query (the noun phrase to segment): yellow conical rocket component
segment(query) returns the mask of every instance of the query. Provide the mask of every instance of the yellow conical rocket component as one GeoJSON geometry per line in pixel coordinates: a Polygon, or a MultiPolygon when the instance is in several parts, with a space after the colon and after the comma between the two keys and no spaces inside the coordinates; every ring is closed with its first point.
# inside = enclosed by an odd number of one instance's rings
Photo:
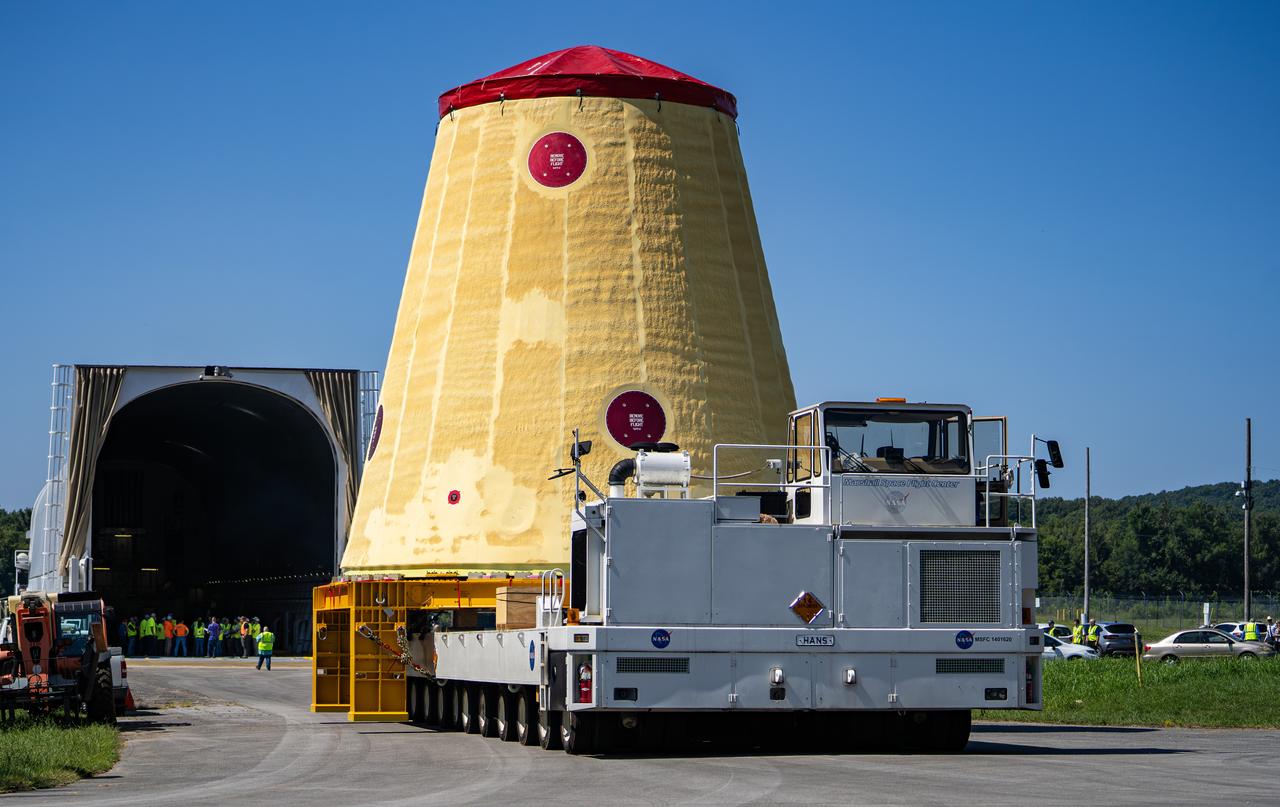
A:
{"type": "Polygon", "coordinates": [[[570,70],[542,77],[535,59],[521,86],[447,107],[439,128],[382,388],[379,419],[342,564],[345,573],[485,571],[529,571],[567,565],[573,476],[548,481],[554,469],[566,466],[574,427],[595,444],[583,468],[599,486],[632,442],[670,441],[691,452],[694,474],[711,475],[711,448],[716,442],[781,443],[794,395],[732,115],[723,110],[733,97],[688,77],[656,80],[659,98],[633,99],[634,74],[623,75],[612,98],[607,76],[594,75],[583,95],[560,87],[570,70]]]}

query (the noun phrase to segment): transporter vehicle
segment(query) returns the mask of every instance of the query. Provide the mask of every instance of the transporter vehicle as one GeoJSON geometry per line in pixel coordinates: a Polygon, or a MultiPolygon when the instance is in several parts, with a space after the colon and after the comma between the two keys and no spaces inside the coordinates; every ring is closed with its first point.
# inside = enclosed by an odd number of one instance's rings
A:
{"type": "Polygon", "coordinates": [[[1041,667],[1044,639],[1034,617],[1037,541],[1033,475],[1047,486],[1049,461],[1034,458],[1036,442],[1046,442],[1055,467],[1062,467],[1057,443],[1032,439],[1032,454],[1011,456],[1005,446],[1004,419],[975,419],[967,405],[907,403],[904,398],[865,403],[828,402],[791,412],[786,445],[715,445],[707,497],[691,496],[692,459],[673,444],[636,443],[634,457],[614,464],[604,491],[582,473],[581,458],[591,450],[575,431],[569,452],[572,466],[554,472],[573,478],[569,569],[550,569],[537,578],[528,621],[517,625],[475,606],[489,601],[481,586],[514,583],[460,578],[340,581],[316,589],[317,648],[313,710],[348,710],[344,696],[379,703],[388,715],[547,748],[594,754],[619,747],[669,747],[675,740],[731,735],[748,744],[841,748],[850,744],[894,744],[911,750],[962,751],[969,738],[971,709],[1042,709],[1041,667]],[[403,665],[403,701],[396,703],[395,677],[403,665]]]}
{"type": "Polygon", "coordinates": [[[49,713],[61,707],[67,714],[83,713],[94,722],[115,723],[116,712],[112,675],[112,655],[107,643],[102,600],[93,592],[55,594],[32,591],[25,591],[7,599],[0,636],[0,717],[12,719],[18,707],[32,713],[49,713]]]}
{"type": "Polygon", "coordinates": [[[1176,632],[1154,644],[1145,645],[1143,659],[1175,664],[1184,658],[1220,658],[1233,657],[1250,659],[1276,656],[1276,650],[1261,642],[1248,642],[1236,639],[1221,631],[1209,628],[1176,632]]]}
{"type": "Polygon", "coordinates": [[[1065,659],[1069,661],[1084,660],[1098,660],[1100,656],[1097,651],[1084,645],[1080,645],[1060,640],[1053,636],[1046,635],[1044,639],[1044,650],[1042,657],[1046,661],[1065,659]]]}

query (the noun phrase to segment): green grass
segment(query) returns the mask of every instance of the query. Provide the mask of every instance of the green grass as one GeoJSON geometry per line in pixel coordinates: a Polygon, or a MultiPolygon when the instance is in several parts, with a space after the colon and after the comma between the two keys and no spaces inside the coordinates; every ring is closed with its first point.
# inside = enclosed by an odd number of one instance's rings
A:
{"type": "Polygon", "coordinates": [[[119,757],[120,735],[116,728],[75,719],[33,718],[20,716],[13,724],[0,724],[0,793],[66,784],[81,777],[103,772],[114,766],[119,757]]]}
{"type": "Polygon", "coordinates": [[[1096,661],[1057,661],[1044,665],[1045,710],[1038,712],[976,711],[976,719],[1096,725],[1195,727],[1280,728],[1280,658],[1257,660],[1220,659],[1186,660],[1176,665],[1143,662],[1143,685],[1138,685],[1133,658],[1109,658],[1096,661]]]}

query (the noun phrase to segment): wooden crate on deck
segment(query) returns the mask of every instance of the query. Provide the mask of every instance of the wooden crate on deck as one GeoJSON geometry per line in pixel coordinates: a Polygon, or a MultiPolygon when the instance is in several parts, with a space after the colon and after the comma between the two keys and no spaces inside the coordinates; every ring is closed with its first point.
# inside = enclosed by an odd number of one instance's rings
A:
{"type": "Polygon", "coordinates": [[[533,628],[536,623],[536,602],[540,591],[538,587],[520,586],[500,586],[496,592],[496,625],[498,629],[510,629],[533,628]]]}

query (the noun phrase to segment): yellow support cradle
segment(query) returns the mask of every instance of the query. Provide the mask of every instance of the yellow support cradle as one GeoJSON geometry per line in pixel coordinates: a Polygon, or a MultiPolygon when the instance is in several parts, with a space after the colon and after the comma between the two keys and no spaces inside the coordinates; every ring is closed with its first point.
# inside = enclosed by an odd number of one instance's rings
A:
{"type": "Polygon", "coordinates": [[[366,624],[376,637],[388,646],[397,647],[397,627],[407,623],[410,610],[456,610],[496,608],[498,587],[511,585],[511,578],[462,579],[455,577],[404,580],[347,580],[319,586],[313,590],[313,624],[312,712],[345,712],[352,721],[407,721],[405,664],[356,632],[366,624]]]}

